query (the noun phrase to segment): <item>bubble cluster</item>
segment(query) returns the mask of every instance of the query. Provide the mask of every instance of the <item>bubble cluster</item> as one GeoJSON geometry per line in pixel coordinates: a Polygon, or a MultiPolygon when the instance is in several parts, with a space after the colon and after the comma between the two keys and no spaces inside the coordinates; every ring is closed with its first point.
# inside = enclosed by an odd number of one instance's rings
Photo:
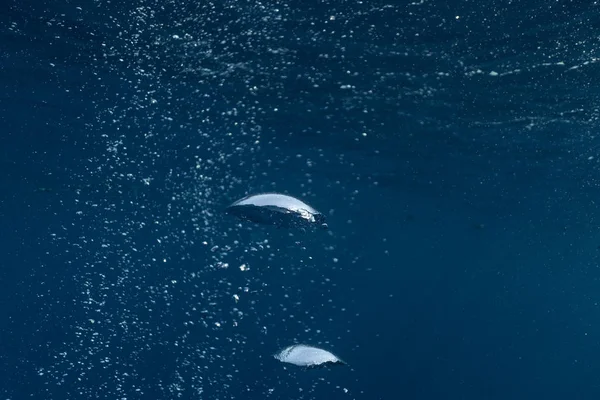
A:
{"type": "MultiPolygon", "coordinates": [[[[247,377],[265,369],[259,360],[276,348],[276,325],[319,335],[295,280],[303,269],[315,268],[319,260],[310,253],[323,245],[316,239],[301,243],[292,235],[253,230],[221,213],[231,200],[257,185],[262,146],[270,146],[261,124],[280,109],[278,84],[269,82],[274,73],[288,74],[292,64],[289,51],[281,46],[283,7],[227,2],[147,2],[116,7],[109,2],[99,1],[52,17],[49,25],[71,41],[80,36],[79,51],[67,56],[69,63],[87,66],[80,90],[92,96],[82,141],[91,152],[71,178],[74,198],[65,200],[72,207],[73,223],[53,229],[49,236],[62,260],[66,260],[77,295],[61,305],[72,310],[62,322],[66,340],[50,349],[51,361],[35,367],[49,397],[67,395],[90,398],[237,398],[245,392],[278,394],[278,377],[263,381],[247,377]]],[[[322,282],[318,285],[325,290],[332,283],[322,282]]]]}

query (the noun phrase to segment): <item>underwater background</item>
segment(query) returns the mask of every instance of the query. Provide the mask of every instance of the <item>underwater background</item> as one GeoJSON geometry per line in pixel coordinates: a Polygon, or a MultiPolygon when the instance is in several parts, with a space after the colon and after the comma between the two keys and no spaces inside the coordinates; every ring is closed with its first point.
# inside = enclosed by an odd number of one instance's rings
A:
{"type": "Polygon", "coordinates": [[[598,399],[600,395],[600,234],[599,229],[600,3],[591,1],[408,1],[58,0],[54,1],[6,0],[0,6],[0,360],[0,399],[598,399]],[[272,191],[296,196],[327,216],[329,230],[305,231],[244,222],[224,213],[224,208],[245,195],[272,191]],[[295,343],[319,346],[337,355],[349,365],[307,370],[278,362],[272,355],[295,343]]]}

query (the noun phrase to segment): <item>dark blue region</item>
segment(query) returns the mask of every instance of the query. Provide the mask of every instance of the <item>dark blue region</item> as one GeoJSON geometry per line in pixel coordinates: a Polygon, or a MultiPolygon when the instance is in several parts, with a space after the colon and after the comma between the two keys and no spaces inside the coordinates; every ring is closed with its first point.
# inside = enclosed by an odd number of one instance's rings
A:
{"type": "MultiPolygon", "coordinates": [[[[142,87],[155,91],[164,114],[191,126],[170,137],[153,139],[164,158],[152,164],[138,164],[145,156],[145,123],[171,130],[174,126],[135,108],[123,113],[121,134],[130,145],[131,166],[153,176],[162,189],[143,193],[143,200],[161,210],[170,200],[161,184],[170,171],[184,170],[193,152],[185,149],[211,147],[195,131],[195,111],[207,105],[200,93],[210,95],[215,130],[239,132],[222,112],[248,100],[248,86],[262,88],[251,99],[256,108],[240,108],[240,116],[261,127],[264,145],[234,167],[239,190],[215,190],[215,204],[225,205],[251,191],[278,190],[292,194],[303,192],[308,172],[313,180],[308,201],[321,211],[335,210],[328,221],[334,236],[310,236],[306,243],[320,267],[292,277],[279,273],[262,278],[271,284],[306,286],[301,303],[325,328],[325,337],[353,370],[290,372],[266,356],[303,334],[302,329],[275,323],[289,316],[276,307],[286,293],[275,289],[259,303],[268,313],[269,339],[247,331],[250,353],[227,394],[216,381],[206,388],[207,398],[265,398],[246,391],[248,387],[276,387],[276,398],[298,398],[297,387],[309,387],[322,375],[333,385],[315,391],[315,398],[413,399],[597,399],[600,394],[600,340],[597,200],[598,196],[598,47],[599,5],[587,1],[502,1],[434,2],[425,0],[396,3],[357,1],[264,3],[264,9],[251,2],[50,2],[4,1],[0,7],[0,188],[0,248],[3,254],[0,272],[0,394],[9,399],[76,399],[81,387],[75,382],[59,385],[41,372],[73,338],[74,327],[87,317],[76,303],[81,290],[70,241],[52,242],[51,237],[103,239],[92,227],[105,219],[101,212],[88,219],[78,217],[77,191],[100,203],[112,197],[126,205],[140,193],[86,168],[107,149],[102,135],[116,137],[113,127],[100,124],[99,109],[128,110],[142,87]],[[195,57],[192,49],[157,47],[155,41],[183,31],[204,38],[218,59],[195,57]],[[224,68],[224,62],[252,65],[254,73],[234,72],[223,80],[202,78],[194,70],[224,68]],[[336,283],[325,298],[348,310],[348,316],[333,318],[315,282],[327,277],[336,283]],[[154,10],[157,29],[135,25],[131,15],[139,6],[154,10]],[[271,24],[274,8],[281,8],[288,19],[271,24]],[[145,69],[153,78],[136,83],[135,69],[145,69]],[[311,169],[295,157],[299,153],[317,162],[311,169]],[[135,46],[122,39],[138,33],[135,46]],[[330,269],[334,255],[343,268],[330,269]],[[282,56],[268,51],[280,48],[289,50],[282,56]],[[317,243],[336,246],[333,254],[317,243]],[[117,51],[106,57],[106,45],[117,51]]],[[[147,382],[171,379],[180,355],[158,344],[137,358],[126,355],[132,348],[120,349],[122,359],[135,363],[145,398],[168,398],[168,394],[147,382]]],[[[104,370],[84,382],[96,398],[112,398],[103,389],[116,371],[104,370]]],[[[167,269],[149,274],[148,283],[159,283],[177,271],[167,269]]],[[[290,245],[285,259],[303,258],[307,254],[290,245]]],[[[128,219],[136,206],[119,207],[117,218],[128,219]]],[[[234,222],[218,217],[216,230],[228,231],[234,222]]],[[[157,325],[168,323],[163,317],[145,317],[157,325]]],[[[196,263],[211,254],[195,249],[196,263]]],[[[94,261],[97,254],[84,254],[81,263],[94,261]]],[[[151,243],[153,231],[137,239],[151,243]]],[[[215,183],[228,180],[216,171],[215,183]]],[[[185,369],[186,379],[198,372],[185,369]]],[[[185,318],[173,311],[174,321],[185,318]]]]}

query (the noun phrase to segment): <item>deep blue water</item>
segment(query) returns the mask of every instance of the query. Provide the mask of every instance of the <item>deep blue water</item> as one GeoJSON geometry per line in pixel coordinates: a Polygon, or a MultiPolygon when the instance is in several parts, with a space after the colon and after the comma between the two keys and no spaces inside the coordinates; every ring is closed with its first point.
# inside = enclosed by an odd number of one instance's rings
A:
{"type": "Polygon", "coordinates": [[[600,5],[591,1],[429,1],[132,1],[8,1],[0,4],[0,251],[0,398],[23,399],[597,399],[600,395],[600,236],[598,230],[598,166],[600,5]],[[272,190],[298,196],[328,216],[330,232],[301,232],[243,223],[223,213],[223,208],[246,194],[272,190]],[[306,371],[279,363],[271,355],[294,342],[327,347],[350,366],[306,371]]]}

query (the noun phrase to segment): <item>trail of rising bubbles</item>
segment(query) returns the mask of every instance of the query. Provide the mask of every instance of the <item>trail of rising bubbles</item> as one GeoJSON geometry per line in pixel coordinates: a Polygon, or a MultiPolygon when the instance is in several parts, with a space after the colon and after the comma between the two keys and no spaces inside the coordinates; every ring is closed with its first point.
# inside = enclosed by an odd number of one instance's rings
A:
{"type": "MultiPolygon", "coordinates": [[[[106,49],[95,68],[106,77],[106,71],[118,78],[117,82],[105,81],[100,85],[107,98],[97,100],[97,118],[88,135],[102,134],[106,150],[89,161],[88,169],[77,176],[81,187],[76,198],[80,225],[55,236],[57,244],[74,248],[71,263],[76,265],[75,279],[80,287],[80,295],[73,303],[76,323],[71,327],[71,341],[56,355],[56,363],[38,370],[69,393],[90,398],[128,398],[133,396],[171,398],[182,392],[226,391],[233,374],[220,375],[224,368],[235,372],[236,365],[225,357],[244,343],[244,336],[233,331],[226,333],[245,315],[235,306],[234,293],[241,298],[246,286],[231,287],[226,275],[229,239],[218,230],[216,215],[224,194],[242,179],[252,179],[252,168],[239,169],[239,161],[233,168],[231,158],[250,160],[259,140],[260,127],[239,122],[245,117],[234,115],[229,107],[216,106],[219,99],[209,91],[199,95],[196,88],[161,77],[161,66],[149,64],[157,53],[178,54],[177,50],[161,44],[159,27],[146,24],[141,36],[156,38],[148,48],[141,45],[142,37],[125,30],[111,43],[104,43],[106,49]],[[220,341],[229,342],[227,349],[219,348],[220,341]],[[129,62],[129,70],[118,64],[129,62]],[[141,62],[131,59],[133,53],[141,62]]],[[[143,13],[150,18],[153,13],[148,9],[137,9],[130,14],[139,29],[143,13]]]]}
{"type": "MultiPolygon", "coordinates": [[[[117,10],[103,2],[97,2],[102,42],[85,57],[96,81],[85,82],[88,90],[94,90],[95,120],[88,123],[87,139],[96,141],[101,150],[88,160],[87,168],[74,174],[76,223],[54,233],[57,253],[67,253],[79,294],[72,302],[73,320],[63,347],[52,353],[53,364],[40,366],[38,372],[47,379],[49,394],[91,398],[174,398],[194,394],[209,398],[225,398],[251,390],[268,395],[274,386],[252,375],[255,368],[261,374],[269,368],[244,365],[246,360],[258,361],[257,353],[270,354],[276,346],[275,338],[263,339],[277,326],[288,340],[308,332],[327,343],[332,336],[319,332],[305,305],[310,300],[296,280],[301,270],[314,267],[319,260],[309,255],[312,241],[304,246],[286,235],[241,231],[234,221],[222,221],[221,207],[253,188],[263,140],[260,119],[272,111],[256,101],[257,90],[267,97],[281,89],[267,79],[290,67],[290,55],[281,49],[275,52],[279,27],[268,22],[278,20],[281,9],[250,5],[239,10],[227,4],[180,5],[149,1],[143,6],[117,10]],[[238,380],[241,371],[251,379],[238,380]]],[[[324,294],[309,294],[318,298],[336,314],[336,307],[324,294]]],[[[322,289],[331,286],[329,279],[310,283],[322,289]]],[[[313,388],[302,395],[310,398],[313,388]]]]}

